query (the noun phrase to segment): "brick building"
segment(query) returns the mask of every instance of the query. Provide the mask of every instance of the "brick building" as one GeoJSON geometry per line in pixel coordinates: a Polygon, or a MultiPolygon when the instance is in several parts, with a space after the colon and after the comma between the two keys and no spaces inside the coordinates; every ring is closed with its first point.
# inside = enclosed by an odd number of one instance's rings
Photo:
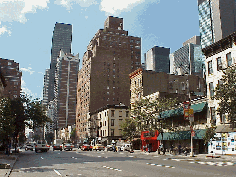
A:
{"type": "Polygon", "coordinates": [[[19,71],[19,63],[17,63],[13,60],[5,59],[0,58],[0,60],[1,72],[4,78],[5,78],[5,82],[6,86],[4,89],[3,94],[4,97],[8,97],[12,99],[20,96],[21,88],[21,79],[22,73],[23,72],[19,71]]]}
{"type": "Polygon", "coordinates": [[[130,96],[129,92],[130,88],[129,74],[141,66],[141,38],[138,37],[128,36],[128,31],[123,30],[123,19],[115,17],[109,16],[104,23],[104,29],[99,29],[87,47],[87,50],[83,57],[82,67],[78,74],[77,99],[77,106],[76,123],[77,135],[82,141],[88,137],[88,126],[89,113],[94,112],[104,106],[108,105],[113,105],[121,103],[128,106],[130,103],[130,96]]]}

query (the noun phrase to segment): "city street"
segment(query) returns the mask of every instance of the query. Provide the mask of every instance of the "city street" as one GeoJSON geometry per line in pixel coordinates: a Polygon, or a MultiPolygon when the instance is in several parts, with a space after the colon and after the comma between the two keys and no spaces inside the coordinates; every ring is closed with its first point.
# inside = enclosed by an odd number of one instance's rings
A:
{"type": "Polygon", "coordinates": [[[234,160],[228,161],[230,160],[216,159],[200,159],[200,160],[188,158],[181,158],[181,156],[168,156],[158,155],[155,153],[148,153],[138,152],[132,153],[126,152],[82,151],[75,148],[73,151],[52,151],[41,153],[36,153],[33,151],[25,151],[21,152],[17,161],[11,173],[10,177],[17,177],[22,176],[26,177],[69,176],[182,176],[235,176],[236,171],[234,160]]]}

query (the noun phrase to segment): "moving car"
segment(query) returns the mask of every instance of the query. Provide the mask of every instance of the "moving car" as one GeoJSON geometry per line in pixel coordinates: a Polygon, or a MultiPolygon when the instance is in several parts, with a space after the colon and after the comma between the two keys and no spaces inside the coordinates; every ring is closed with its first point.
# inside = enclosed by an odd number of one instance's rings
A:
{"type": "Polygon", "coordinates": [[[38,151],[44,152],[47,152],[50,148],[51,147],[47,144],[46,140],[39,140],[36,142],[35,149],[36,154],[38,151]]]}
{"type": "Polygon", "coordinates": [[[62,151],[62,144],[54,144],[53,147],[53,151],[55,150],[59,150],[62,151]]]}
{"type": "Polygon", "coordinates": [[[29,144],[27,144],[25,148],[25,152],[26,151],[30,150],[33,151],[33,145],[29,144]]]}
{"type": "Polygon", "coordinates": [[[106,147],[107,151],[113,151],[113,145],[107,145],[106,147]]]}
{"type": "Polygon", "coordinates": [[[65,144],[64,146],[64,150],[66,150],[73,151],[71,150],[75,147],[71,144],[65,144]]]}
{"type": "Polygon", "coordinates": [[[105,148],[102,144],[96,144],[93,148],[93,150],[97,150],[95,151],[99,150],[99,151],[103,150],[104,152],[105,148]]]}
{"type": "Polygon", "coordinates": [[[91,151],[92,151],[93,147],[91,145],[85,144],[81,147],[81,150],[86,151],[86,150],[91,151]]]}

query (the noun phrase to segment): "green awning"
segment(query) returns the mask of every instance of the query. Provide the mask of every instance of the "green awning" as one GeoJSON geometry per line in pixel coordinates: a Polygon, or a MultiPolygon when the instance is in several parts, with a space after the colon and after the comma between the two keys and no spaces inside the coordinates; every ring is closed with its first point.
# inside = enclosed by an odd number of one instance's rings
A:
{"type": "MultiPolygon", "coordinates": [[[[163,133],[163,140],[181,140],[190,139],[190,131],[180,131],[178,132],[167,132],[163,133]]],[[[194,139],[203,139],[204,135],[205,135],[206,129],[198,129],[200,130],[195,130],[195,137],[192,138],[194,139]]],[[[159,136],[158,135],[157,140],[162,140],[162,136],[160,133],[159,136]]]]}
{"type": "MultiPolygon", "coordinates": [[[[175,116],[178,116],[183,115],[183,107],[175,109],[165,111],[161,113],[161,118],[159,116],[159,119],[167,118],[175,116]]],[[[204,107],[205,108],[207,104],[207,102],[201,102],[203,103],[193,104],[192,103],[191,107],[194,111],[194,113],[200,112],[203,111],[204,107]]]]}

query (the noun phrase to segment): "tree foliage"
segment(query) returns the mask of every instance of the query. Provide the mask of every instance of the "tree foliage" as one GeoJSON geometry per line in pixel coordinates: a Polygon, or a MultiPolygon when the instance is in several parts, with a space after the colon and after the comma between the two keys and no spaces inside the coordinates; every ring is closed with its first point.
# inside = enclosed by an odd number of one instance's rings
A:
{"type": "Polygon", "coordinates": [[[223,71],[224,75],[222,77],[214,91],[215,92],[214,99],[219,100],[219,106],[217,110],[220,115],[225,114],[226,114],[229,122],[230,123],[234,126],[236,119],[236,72],[235,67],[231,67],[233,68],[228,68],[227,70],[223,71]]]}
{"type": "Polygon", "coordinates": [[[123,137],[124,137],[129,140],[132,141],[133,139],[137,134],[138,133],[137,128],[137,122],[133,119],[125,119],[120,125],[120,126],[122,129],[122,133],[123,137]]]}
{"type": "Polygon", "coordinates": [[[212,126],[210,127],[206,127],[206,131],[204,136],[203,139],[205,144],[206,144],[212,139],[213,139],[216,132],[215,133],[216,127],[217,126],[212,126]]]}
{"type": "Polygon", "coordinates": [[[45,114],[40,101],[38,100],[30,100],[30,98],[26,95],[22,95],[18,98],[13,99],[7,98],[1,98],[0,101],[0,132],[1,136],[0,137],[0,142],[1,140],[4,145],[4,143],[8,143],[10,139],[13,139],[17,144],[17,138],[20,134],[24,133],[25,126],[28,125],[27,121],[31,119],[34,123],[34,127],[40,126],[49,121],[51,120],[45,115],[45,114]]]}
{"type": "Polygon", "coordinates": [[[142,98],[134,103],[133,108],[131,111],[132,118],[133,118],[137,125],[137,127],[140,132],[143,131],[153,131],[157,130],[162,131],[163,127],[165,124],[162,119],[161,115],[163,114],[160,114],[166,110],[167,110],[175,105],[177,101],[176,100],[176,99],[162,97],[160,98],[153,99],[149,98],[142,98]]]}

